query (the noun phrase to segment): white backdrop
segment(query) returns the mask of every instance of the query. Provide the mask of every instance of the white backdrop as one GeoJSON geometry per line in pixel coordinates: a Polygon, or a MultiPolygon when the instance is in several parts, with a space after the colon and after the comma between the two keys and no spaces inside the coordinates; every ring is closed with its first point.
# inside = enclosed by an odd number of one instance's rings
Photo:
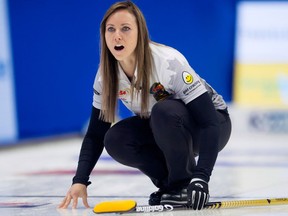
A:
{"type": "Polygon", "coordinates": [[[15,141],[17,137],[17,126],[15,100],[14,94],[13,71],[13,64],[11,55],[10,44],[9,30],[7,8],[7,4],[6,0],[0,0],[0,145],[4,143],[7,144],[7,143],[15,141]]]}
{"type": "Polygon", "coordinates": [[[235,101],[241,104],[251,106],[269,106],[275,108],[288,108],[288,20],[288,2],[272,1],[239,2],[237,9],[237,22],[235,56],[235,81],[234,85],[235,101]]]}

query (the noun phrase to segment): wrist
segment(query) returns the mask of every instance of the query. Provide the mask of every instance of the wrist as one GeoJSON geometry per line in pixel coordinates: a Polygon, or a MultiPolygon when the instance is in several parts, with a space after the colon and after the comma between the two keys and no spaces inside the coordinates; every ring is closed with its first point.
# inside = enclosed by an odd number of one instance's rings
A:
{"type": "Polygon", "coordinates": [[[82,177],[74,176],[72,180],[72,185],[75,184],[79,183],[80,184],[86,185],[86,187],[90,185],[91,183],[91,182],[87,180],[89,180],[89,176],[88,178],[86,177],[82,177]]]}
{"type": "Polygon", "coordinates": [[[192,179],[200,179],[208,183],[210,179],[210,176],[209,176],[202,172],[194,172],[192,175],[192,179]]]}
{"type": "Polygon", "coordinates": [[[200,178],[193,178],[190,183],[197,182],[195,181],[200,182],[198,181],[203,182],[207,184],[208,184],[208,182],[200,178]]]}

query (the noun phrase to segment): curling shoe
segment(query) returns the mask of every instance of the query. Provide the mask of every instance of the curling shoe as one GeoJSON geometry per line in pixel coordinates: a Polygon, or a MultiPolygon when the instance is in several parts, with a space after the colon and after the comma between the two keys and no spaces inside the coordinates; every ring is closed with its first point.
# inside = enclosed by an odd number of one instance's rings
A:
{"type": "Polygon", "coordinates": [[[154,192],[151,194],[150,195],[148,202],[149,205],[160,205],[162,195],[166,192],[167,191],[165,191],[161,189],[157,190],[159,191],[154,192]]]}
{"type": "Polygon", "coordinates": [[[187,205],[187,190],[185,187],[184,189],[174,190],[172,190],[163,194],[161,197],[161,199],[160,204],[163,205],[167,204],[172,205],[187,205]]]}

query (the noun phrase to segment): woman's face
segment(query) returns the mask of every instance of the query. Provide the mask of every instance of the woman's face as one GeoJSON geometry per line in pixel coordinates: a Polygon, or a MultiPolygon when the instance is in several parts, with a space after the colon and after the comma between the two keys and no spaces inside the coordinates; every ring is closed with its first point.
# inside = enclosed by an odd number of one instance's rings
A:
{"type": "Polygon", "coordinates": [[[115,12],[107,19],[106,23],[105,38],[108,48],[114,57],[119,61],[125,61],[134,60],[135,56],[135,49],[137,45],[138,31],[136,20],[135,16],[128,12],[128,11],[124,9],[115,12]]]}

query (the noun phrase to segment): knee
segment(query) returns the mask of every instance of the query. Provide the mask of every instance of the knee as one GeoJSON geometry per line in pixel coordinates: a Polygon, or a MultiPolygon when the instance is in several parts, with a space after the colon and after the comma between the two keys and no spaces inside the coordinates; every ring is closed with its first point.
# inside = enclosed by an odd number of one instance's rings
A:
{"type": "Polygon", "coordinates": [[[128,138],[123,135],[123,131],[113,127],[108,130],[108,131],[105,136],[104,141],[104,145],[107,152],[112,158],[120,163],[128,166],[132,166],[131,157],[132,159],[135,154],[136,156],[134,149],[129,144],[131,143],[128,138]]]}
{"type": "Polygon", "coordinates": [[[161,101],[155,104],[152,109],[151,114],[151,118],[158,117],[167,117],[172,114],[172,110],[170,109],[166,100],[162,101],[161,101]]]}
{"type": "Polygon", "coordinates": [[[121,139],[119,138],[123,137],[123,135],[121,136],[117,131],[113,129],[113,127],[107,131],[107,132],[104,138],[104,146],[106,150],[111,156],[118,152],[119,144],[121,143],[119,143],[121,139]]]}
{"type": "Polygon", "coordinates": [[[180,114],[179,116],[179,110],[177,110],[177,108],[171,104],[169,100],[165,100],[157,103],[153,106],[151,113],[151,123],[154,124],[159,125],[161,124],[166,125],[172,123],[174,124],[172,125],[177,125],[182,124],[182,118],[180,114]]]}

